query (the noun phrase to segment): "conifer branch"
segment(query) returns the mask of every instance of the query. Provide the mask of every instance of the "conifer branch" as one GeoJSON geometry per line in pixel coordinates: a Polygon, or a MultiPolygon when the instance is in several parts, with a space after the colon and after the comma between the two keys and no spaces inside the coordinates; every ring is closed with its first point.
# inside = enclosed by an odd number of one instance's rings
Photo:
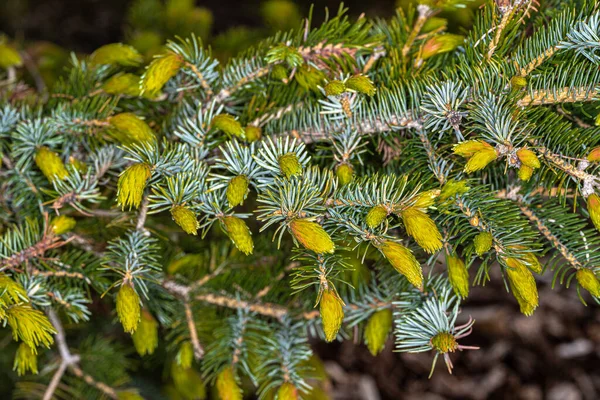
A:
{"type": "Polygon", "coordinates": [[[517,102],[517,105],[522,107],[563,103],[595,101],[598,98],[596,90],[588,87],[582,87],[576,88],[564,87],[562,88],[558,88],[534,90],[527,94],[517,102]]]}

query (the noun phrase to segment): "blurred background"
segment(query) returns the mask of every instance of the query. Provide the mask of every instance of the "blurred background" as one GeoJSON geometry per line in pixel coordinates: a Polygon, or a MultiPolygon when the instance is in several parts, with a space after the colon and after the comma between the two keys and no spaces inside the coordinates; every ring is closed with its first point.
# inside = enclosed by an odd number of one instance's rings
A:
{"type": "MultiPolygon", "coordinates": [[[[585,307],[578,299],[575,290],[552,289],[551,274],[547,273],[539,281],[541,306],[531,318],[521,315],[514,299],[506,291],[498,274],[486,288],[475,288],[465,304],[462,316],[476,318],[475,331],[466,344],[481,346],[481,350],[451,355],[455,365],[454,375],[449,375],[440,360],[433,378],[428,379],[433,354],[400,355],[392,352],[393,342],[388,343],[384,352],[373,358],[363,344],[350,342],[327,344],[315,342],[313,347],[327,369],[330,391],[334,399],[409,399],[432,400],[452,399],[593,400],[600,399],[600,315],[596,306],[585,307]]],[[[36,66],[47,85],[52,85],[68,63],[70,53],[84,55],[107,43],[124,42],[134,45],[148,59],[160,51],[166,39],[195,33],[213,48],[213,54],[223,62],[276,31],[297,28],[314,3],[313,19],[316,24],[325,19],[327,7],[335,14],[340,3],[336,0],[293,1],[287,0],[0,0],[0,40],[8,40],[27,56],[24,63],[36,66]]],[[[345,2],[352,17],[364,12],[369,17],[390,18],[398,9],[406,11],[414,5],[408,0],[349,0],[345,2]]],[[[478,0],[465,9],[439,17],[447,19],[448,32],[460,33],[469,28],[482,0],[478,0]]],[[[152,376],[158,366],[139,368],[137,379],[141,384],[152,376]]],[[[0,391],[7,379],[10,371],[0,371],[0,391]]]]}

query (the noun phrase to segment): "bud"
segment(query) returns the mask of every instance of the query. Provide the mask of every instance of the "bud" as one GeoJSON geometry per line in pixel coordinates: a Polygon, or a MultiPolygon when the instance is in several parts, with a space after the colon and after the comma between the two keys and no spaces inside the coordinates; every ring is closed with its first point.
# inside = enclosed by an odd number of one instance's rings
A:
{"type": "Polygon", "coordinates": [[[371,354],[375,356],[381,352],[384,349],[387,338],[392,327],[393,314],[391,309],[384,309],[376,312],[370,317],[365,328],[365,342],[371,354]]]}
{"type": "MultiPolygon", "coordinates": [[[[206,399],[206,389],[205,384],[200,374],[193,368],[184,368],[180,366],[175,362],[171,363],[171,375],[173,379],[173,382],[178,394],[185,399],[206,399]]],[[[241,397],[236,398],[241,400],[241,397]]]]}
{"type": "Polygon", "coordinates": [[[322,83],[326,76],[322,71],[316,68],[312,67],[308,65],[301,65],[296,71],[294,76],[296,81],[300,86],[306,90],[311,90],[319,93],[318,86],[322,83]]]}
{"type": "Polygon", "coordinates": [[[4,43],[0,43],[0,67],[7,69],[13,67],[20,67],[22,64],[22,59],[20,55],[17,50],[8,45],[4,43]]]}
{"type": "Polygon", "coordinates": [[[587,207],[590,218],[595,227],[600,231],[600,197],[595,193],[588,196],[587,201],[587,207]]]}
{"type": "Polygon", "coordinates": [[[494,148],[485,141],[473,140],[469,140],[456,144],[453,148],[453,153],[466,158],[472,157],[476,153],[480,151],[485,150],[493,149],[494,148]]]}
{"type": "Polygon", "coordinates": [[[492,248],[493,238],[492,233],[485,231],[482,232],[478,233],[475,237],[473,242],[474,244],[475,251],[478,256],[481,256],[492,248]]]}
{"type": "Polygon", "coordinates": [[[122,95],[134,97],[138,97],[140,94],[140,76],[133,74],[125,73],[111,76],[102,86],[102,90],[109,94],[116,95],[122,95]]]}
{"type": "Polygon", "coordinates": [[[245,254],[248,255],[252,254],[254,246],[250,231],[244,220],[233,216],[225,216],[222,220],[225,230],[229,237],[238,249],[245,254]]]}
{"type": "Polygon", "coordinates": [[[386,240],[378,248],[395,269],[401,274],[405,276],[411,284],[420,289],[422,288],[423,282],[423,274],[420,264],[409,249],[398,243],[386,240]]]}
{"type": "Polygon", "coordinates": [[[243,397],[241,389],[238,384],[231,366],[227,366],[217,375],[216,385],[217,391],[219,395],[221,400],[242,400],[243,397]]]}
{"type": "Polygon", "coordinates": [[[21,343],[18,348],[16,352],[14,361],[13,366],[13,371],[17,371],[18,376],[23,376],[29,371],[34,374],[38,374],[37,361],[37,357],[35,353],[29,345],[25,343],[21,343]]]}
{"type": "Polygon", "coordinates": [[[527,148],[520,148],[516,153],[518,157],[522,164],[534,169],[540,168],[540,162],[538,158],[535,153],[527,148]]]}
{"type": "Polygon", "coordinates": [[[510,80],[510,84],[512,89],[519,90],[527,86],[527,79],[524,77],[518,75],[514,75],[510,80]]]}
{"type": "Polygon", "coordinates": [[[261,128],[253,125],[247,125],[245,129],[245,133],[246,139],[249,142],[254,142],[260,140],[262,136],[262,133],[261,128]]]}
{"type": "Polygon", "coordinates": [[[191,367],[193,361],[194,355],[192,344],[190,341],[185,341],[180,347],[176,356],[176,363],[184,369],[187,369],[191,367]]]}
{"type": "Polygon", "coordinates": [[[136,163],[129,166],[120,176],[118,182],[117,201],[123,210],[127,207],[137,209],[141,204],[146,184],[151,175],[151,169],[149,165],[144,163],[136,163]]]}
{"type": "MultiPolygon", "coordinates": [[[[537,257],[532,252],[526,251],[528,252],[523,252],[519,256],[522,262],[523,260],[526,266],[531,270],[536,273],[540,274],[542,271],[542,266],[539,261],[537,257]]],[[[520,245],[515,245],[513,246],[509,246],[510,249],[527,250],[527,247],[520,245]]]]}
{"type": "Polygon", "coordinates": [[[276,400],[299,400],[298,389],[290,382],[284,382],[279,388],[276,395],[276,400]]]}
{"type": "Polygon", "coordinates": [[[351,182],[353,178],[354,173],[354,169],[351,164],[347,163],[342,163],[337,166],[336,171],[336,175],[341,186],[344,186],[351,182]]]}
{"type": "Polygon", "coordinates": [[[526,315],[532,315],[534,310],[539,305],[537,286],[534,278],[532,274],[522,262],[514,258],[506,258],[504,260],[507,266],[506,271],[507,275],[513,294],[519,303],[521,312],[526,315]]]}
{"type": "Polygon", "coordinates": [[[137,330],[140,319],[140,300],[138,295],[131,285],[127,283],[123,283],[116,297],[116,308],[119,319],[122,324],[125,331],[132,334],[137,330]]]}
{"type": "Polygon", "coordinates": [[[346,88],[344,83],[340,81],[335,80],[330,82],[324,88],[326,97],[327,96],[337,96],[345,92],[346,88]]]}
{"type": "Polygon", "coordinates": [[[55,235],[61,235],[70,231],[75,227],[76,223],[75,219],[71,217],[65,215],[61,215],[52,219],[51,223],[51,227],[52,231],[55,235]]]}
{"type": "Polygon", "coordinates": [[[292,177],[290,176],[301,175],[302,173],[302,166],[299,161],[297,155],[293,152],[289,152],[279,157],[278,161],[281,172],[288,178],[292,177]]]}
{"type": "Polygon", "coordinates": [[[591,162],[595,162],[600,161],[600,146],[591,150],[587,157],[587,160],[591,162]]]}
{"type": "Polygon", "coordinates": [[[82,161],[70,155],[69,160],[69,165],[73,167],[75,169],[81,174],[85,174],[88,170],[88,166],[82,161]]]}
{"type": "Polygon", "coordinates": [[[329,253],[333,253],[335,249],[335,245],[326,231],[318,223],[304,219],[294,219],[289,224],[290,229],[295,239],[306,248],[313,251],[318,254],[329,253]]]}
{"type": "Polygon", "coordinates": [[[442,237],[434,221],[425,213],[413,207],[410,207],[401,212],[401,215],[407,232],[427,253],[432,253],[442,248],[442,237]]]}
{"type": "Polygon", "coordinates": [[[172,77],[177,74],[183,63],[183,60],[180,56],[173,53],[167,53],[155,59],[150,63],[142,77],[140,85],[142,93],[146,93],[151,96],[155,96],[172,77]]]}
{"type": "Polygon", "coordinates": [[[230,207],[234,207],[242,204],[248,193],[249,179],[244,175],[238,175],[230,180],[227,189],[226,193],[229,204],[230,207]]]}
{"type": "Polygon", "coordinates": [[[360,75],[355,75],[347,79],[345,83],[346,88],[358,92],[372,96],[376,93],[376,89],[371,79],[366,76],[358,74],[360,75]]]}
{"type": "Polygon", "coordinates": [[[583,268],[579,268],[576,273],[576,278],[579,285],[585,289],[593,296],[600,299],[600,282],[597,277],[591,269],[583,268]]]}
{"type": "Polygon", "coordinates": [[[382,205],[378,205],[371,208],[365,218],[365,221],[369,228],[375,228],[381,224],[388,216],[387,208],[382,205]]]}
{"type": "Polygon", "coordinates": [[[447,34],[438,35],[431,38],[424,44],[421,54],[421,58],[425,60],[435,55],[446,53],[454,50],[464,42],[464,36],[460,35],[445,33],[447,34]]]}
{"type": "Polygon", "coordinates": [[[453,254],[446,254],[446,261],[448,273],[449,280],[453,288],[455,293],[460,297],[464,299],[468,297],[469,289],[469,275],[466,267],[464,263],[457,255],[453,254]]]}
{"type": "Polygon", "coordinates": [[[138,326],[132,336],[134,346],[140,356],[149,355],[153,354],[154,351],[158,345],[158,324],[157,322],[150,313],[144,310],[142,313],[138,326]]]}
{"type": "Polygon", "coordinates": [[[90,57],[90,61],[94,64],[118,65],[125,66],[129,66],[133,67],[141,65],[143,58],[134,47],[120,43],[111,43],[113,44],[104,45],[93,52],[90,57]]]}
{"type": "Polygon", "coordinates": [[[186,233],[193,235],[197,235],[197,230],[199,229],[200,225],[198,221],[194,212],[188,208],[181,205],[177,205],[172,207],[170,211],[173,219],[186,233]]]}
{"type": "Polygon", "coordinates": [[[476,152],[468,161],[464,168],[464,172],[469,173],[474,172],[480,170],[484,168],[491,162],[497,159],[497,154],[495,148],[491,148],[476,152]]]}
{"type": "Polygon", "coordinates": [[[435,203],[435,199],[440,195],[441,191],[438,189],[432,189],[419,194],[414,205],[415,208],[426,209],[430,207],[435,203]]]}
{"type": "Polygon", "coordinates": [[[227,114],[220,114],[215,116],[214,116],[211,122],[211,128],[222,131],[230,136],[235,136],[240,138],[244,138],[244,130],[240,123],[234,116],[227,114]]]}
{"type": "Polygon", "coordinates": [[[454,336],[448,332],[440,332],[431,338],[431,346],[437,351],[444,354],[450,352],[454,352],[458,348],[458,344],[454,336]]]}
{"type": "Polygon", "coordinates": [[[444,201],[457,195],[460,195],[465,193],[470,189],[465,180],[458,181],[451,179],[445,183],[441,190],[439,197],[439,201],[444,201]]]}
{"type": "Polygon", "coordinates": [[[140,118],[132,113],[126,112],[115,115],[109,119],[109,121],[111,128],[109,131],[112,136],[123,144],[131,144],[147,142],[153,143],[156,139],[156,138],[151,128],[140,118]]]}
{"type": "Polygon", "coordinates": [[[339,330],[342,324],[344,316],[343,303],[335,291],[331,289],[324,289],[320,302],[320,314],[325,335],[325,340],[329,342],[333,341],[336,337],[339,330]]]}
{"type": "Polygon", "coordinates": [[[281,81],[282,80],[287,79],[288,75],[288,72],[286,68],[281,64],[277,64],[272,67],[271,72],[271,76],[273,79],[281,81]]]}
{"type": "Polygon", "coordinates": [[[34,160],[39,169],[50,182],[57,180],[55,179],[64,180],[69,175],[60,157],[54,152],[47,147],[44,146],[39,148],[34,156],[34,160]]]}
{"type": "Polygon", "coordinates": [[[518,172],[518,176],[522,181],[527,182],[530,180],[533,174],[533,168],[530,167],[526,165],[521,165],[519,168],[518,172]]]}
{"type": "Polygon", "coordinates": [[[479,226],[480,222],[480,220],[478,216],[477,215],[473,215],[469,220],[470,225],[474,227],[475,227],[479,226]]]}

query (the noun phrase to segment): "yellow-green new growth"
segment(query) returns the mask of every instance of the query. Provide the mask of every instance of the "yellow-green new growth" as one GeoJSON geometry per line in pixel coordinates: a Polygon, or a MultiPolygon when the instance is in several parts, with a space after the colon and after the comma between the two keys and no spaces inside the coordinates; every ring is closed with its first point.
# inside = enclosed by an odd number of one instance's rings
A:
{"type": "Polygon", "coordinates": [[[475,251],[478,256],[482,256],[485,253],[490,250],[493,242],[493,237],[491,233],[486,231],[478,233],[475,237],[473,242],[474,244],[475,251]]]}
{"type": "Polygon", "coordinates": [[[337,96],[345,92],[346,88],[345,84],[344,83],[340,81],[335,80],[330,82],[329,82],[324,88],[326,96],[337,96]]]}
{"type": "Polygon", "coordinates": [[[468,271],[463,261],[457,255],[453,254],[446,254],[446,261],[449,280],[452,286],[454,291],[459,297],[464,298],[468,297],[469,291],[469,276],[468,271]]]}
{"type": "Polygon", "coordinates": [[[131,208],[137,209],[141,204],[145,187],[147,182],[151,175],[151,169],[149,165],[144,163],[136,163],[128,167],[120,176],[118,182],[117,201],[123,210],[126,208],[133,209],[131,208]]]}
{"type": "Polygon", "coordinates": [[[132,67],[141,65],[143,58],[135,48],[129,45],[118,43],[111,43],[103,46],[94,51],[90,57],[90,61],[95,64],[118,65],[132,67]]]}
{"type": "Polygon", "coordinates": [[[7,69],[13,67],[18,67],[22,65],[22,59],[18,51],[13,48],[5,43],[0,43],[0,67],[7,69]]]}
{"type": "Polygon", "coordinates": [[[365,94],[369,96],[374,96],[376,89],[372,81],[366,76],[358,74],[360,75],[355,75],[349,78],[345,81],[345,85],[347,89],[353,90],[357,92],[365,94]]]}
{"type": "Polygon", "coordinates": [[[393,321],[393,314],[391,309],[384,309],[376,312],[370,317],[365,328],[365,342],[371,354],[375,356],[381,352],[384,348],[389,334],[391,330],[393,321]]]}
{"type": "Polygon", "coordinates": [[[371,208],[365,217],[365,221],[368,227],[372,229],[378,226],[386,219],[388,215],[387,208],[382,205],[378,205],[371,208]]]}
{"type": "Polygon", "coordinates": [[[401,212],[401,216],[408,234],[428,253],[433,253],[442,248],[442,237],[434,221],[424,212],[414,207],[410,207],[401,212]]]}
{"type": "Polygon", "coordinates": [[[576,273],[576,277],[577,281],[581,287],[588,291],[591,295],[597,298],[600,298],[600,281],[593,271],[590,269],[584,268],[580,268],[576,273]]]}
{"type": "Polygon", "coordinates": [[[261,128],[253,125],[248,124],[245,128],[245,133],[246,141],[249,142],[254,142],[260,140],[262,136],[262,132],[261,128]]]}
{"type": "Polygon", "coordinates": [[[137,328],[133,334],[132,339],[137,352],[141,356],[153,354],[158,344],[158,324],[157,322],[150,313],[144,310],[141,315],[141,318],[137,328]]]}
{"type": "Polygon", "coordinates": [[[116,114],[109,119],[110,127],[109,131],[110,135],[123,144],[127,145],[137,143],[153,143],[156,139],[155,134],[145,121],[132,113],[126,112],[124,113],[116,114]]]}
{"type": "Polygon", "coordinates": [[[176,205],[171,208],[170,212],[173,219],[186,233],[193,235],[197,235],[197,230],[199,229],[200,225],[196,217],[196,215],[193,211],[186,207],[181,205],[176,205]]]}
{"type": "Polygon", "coordinates": [[[217,391],[219,395],[221,400],[243,400],[242,391],[238,384],[233,371],[233,368],[230,366],[225,368],[218,374],[216,382],[217,391]]]}
{"type": "Polygon", "coordinates": [[[254,246],[250,230],[243,219],[232,216],[227,216],[222,219],[225,230],[229,237],[238,249],[245,254],[248,255],[252,254],[254,246]]]}
{"type": "Polygon", "coordinates": [[[52,219],[51,223],[50,223],[52,231],[55,235],[61,235],[66,233],[72,230],[76,225],[76,221],[74,218],[67,216],[63,214],[52,219]]]}
{"type": "Polygon", "coordinates": [[[588,196],[587,201],[587,209],[591,220],[596,229],[600,231],[600,196],[594,193],[588,196]]]}
{"type": "Polygon", "coordinates": [[[454,352],[458,348],[458,344],[455,337],[451,333],[447,332],[440,332],[431,338],[430,342],[432,347],[439,352],[444,354],[450,352],[454,352]]]}
{"type": "Polygon", "coordinates": [[[302,175],[302,166],[295,152],[289,152],[279,157],[278,161],[280,169],[283,174],[286,178],[290,178],[291,176],[302,175]]]}
{"type": "Polygon", "coordinates": [[[329,253],[333,253],[335,249],[335,245],[330,236],[318,223],[304,219],[294,219],[289,224],[290,229],[295,239],[306,248],[313,251],[318,254],[329,253]]]}
{"type": "Polygon", "coordinates": [[[141,92],[142,94],[146,94],[153,97],[158,94],[166,83],[174,76],[175,76],[183,64],[183,60],[179,55],[172,53],[167,53],[155,59],[150,63],[142,77],[140,84],[141,92]]]}
{"type": "Polygon", "coordinates": [[[221,131],[225,133],[230,136],[234,136],[240,138],[245,138],[245,133],[244,129],[238,120],[236,120],[234,116],[229,114],[221,114],[214,116],[211,122],[211,128],[221,131]]]}
{"type": "Polygon", "coordinates": [[[34,374],[38,374],[37,362],[37,358],[36,354],[27,343],[21,343],[18,348],[16,352],[14,361],[13,366],[13,370],[16,371],[19,376],[25,375],[29,371],[34,374]]]}
{"type": "Polygon", "coordinates": [[[43,146],[38,149],[34,156],[34,160],[39,169],[50,182],[53,182],[58,179],[63,180],[67,178],[68,172],[63,162],[56,152],[54,152],[47,147],[43,146]]]}
{"type": "Polygon", "coordinates": [[[116,306],[117,314],[125,332],[132,334],[134,334],[138,327],[141,313],[140,300],[138,295],[131,285],[127,283],[124,283],[117,294],[116,301],[116,306]]]}
{"type": "Polygon", "coordinates": [[[539,303],[538,293],[535,280],[532,274],[524,264],[515,258],[505,258],[505,262],[507,266],[506,271],[510,286],[513,292],[514,297],[517,299],[522,313],[528,316],[532,315],[539,303]]]}
{"type": "Polygon", "coordinates": [[[279,388],[276,395],[276,400],[297,400],[299,399],[298,390],[291,382],[284,382],[279,388]]]}
{"type": "Polygon", "coordinates": [[[116,95],[124,95],[134,97],[140,96],[140,76],[130,73],[121,73],[114,75],[110,78],[103,84],[102,88],[107,94],[116,95]]]}
{"type": "Polygon", "coordinates": [[[344,316],[343,303],[335,291],[331,289],[327,289],[323,291],[320,303],[320,314],[325,335],[325,340],[329,342],[333,341],[336,337],[339,330],[342,324],[344,316]]]}
{"type": "Polygon", "coordinates": [[[336,169],[336,175],[341,186],[344,186],[348,184],[352,181],[354,174],[354,169],[351,164],[347,163],[341,163],[336,169]]]}
{"type": "Polygon", "coordinates": [[[192,343],[189,341],[184,341],[181,345],[176,356],[176,361],[178,365],[184,369],[188,369],[192,366],[194,355],[192,343]]]}
{"type": "Polygon", "coordinates": [[[409,249],[398,243],[392,241],[386,240],[378,248],[394,268],[400,273],[406,277],[409,282],[417,288],[422,288],[423,284],[423,275],[421,266],[413,254],[409,249]]]}
{"type": "Polygon", "coordinates": [[[248,178],[244,175],[239,175],[230,179],[227,189],[226,194],[230,207],[234,207],[242,204],[248,194],[249,182],[248,178]]]}

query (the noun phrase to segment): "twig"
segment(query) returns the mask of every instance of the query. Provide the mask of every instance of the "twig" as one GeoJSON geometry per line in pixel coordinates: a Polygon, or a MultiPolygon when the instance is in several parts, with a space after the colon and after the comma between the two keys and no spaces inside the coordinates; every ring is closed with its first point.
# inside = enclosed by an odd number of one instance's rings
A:
{"type": "Polygon", "coordinates": [[[432,9],[428,5],[420,4],[417,8],[418,16],[416,21],[402,49],[402,55],[405,60],[415,39],[420,32],[428,18],[433,15],[432,9]]]}
{"type": "Polygon", "coordinates": [[[144,226],[146,221],[149,202],[149,200],[147,196],[145,196],[142,202],[140,209],[136,226],[137,231],[141,231],[145,230],[144,226]]]}
{"type": "Polygon", "coordinates": [[[185,314],[190,335],[190,339],[194,350],[194,356],[197,361],[203,358],[204,354],[204,350],[199,340],[195,323],[193,318],[193,314],[189,302],[184,302],[185,314]]]}

